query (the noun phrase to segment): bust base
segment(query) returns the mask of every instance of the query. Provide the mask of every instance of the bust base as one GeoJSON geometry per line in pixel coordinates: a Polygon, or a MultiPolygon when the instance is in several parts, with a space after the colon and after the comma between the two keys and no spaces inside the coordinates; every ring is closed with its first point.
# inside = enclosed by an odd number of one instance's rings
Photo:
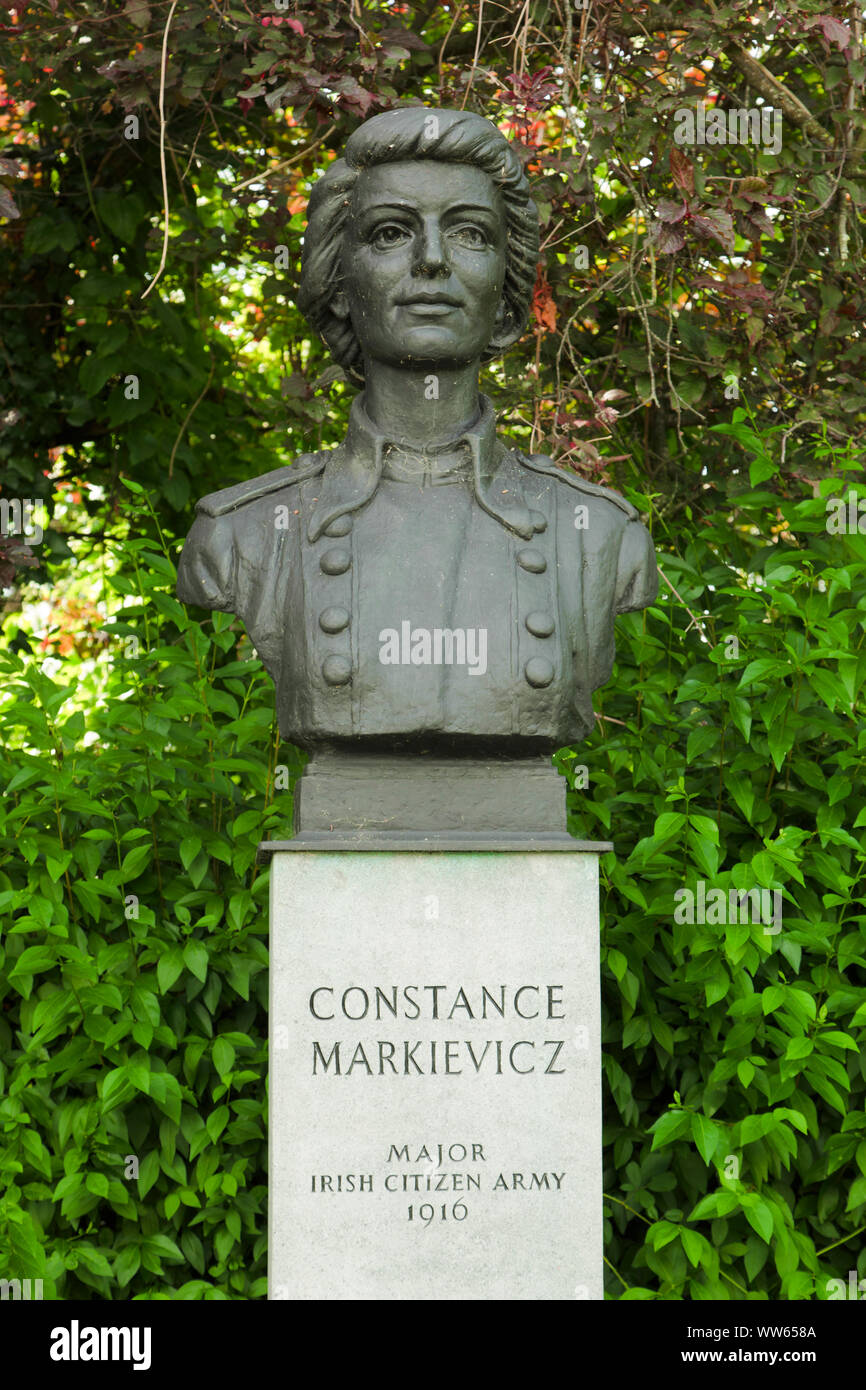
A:
{"type": "Polygon", "coordinates": [[[566,782],[547,756],[524,758],[405,756],[340,750],[315,752],[295,788],[294,832],[391,831],[430,832],[518,832],[525,835],[566,833],[566,782]]]}

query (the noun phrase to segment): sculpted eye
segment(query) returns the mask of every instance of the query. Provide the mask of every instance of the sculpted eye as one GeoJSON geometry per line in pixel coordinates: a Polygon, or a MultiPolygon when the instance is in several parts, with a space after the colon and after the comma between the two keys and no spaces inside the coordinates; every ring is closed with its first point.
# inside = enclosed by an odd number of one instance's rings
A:
{"type": "Polygon", "coordinates": [[[450,234],[463,245],[475,249],[484,249],[488,244],[488,238],[484,229],[471,223],[456,227],[450,234]]]}
{"type": "Polygon", "coordinates": [[[386,250],[391,249],[403,243],[409,236],[407,229],[397,224],[383,224],[374,229],[369,239],[372,246],[377,249],[386,250]]]}

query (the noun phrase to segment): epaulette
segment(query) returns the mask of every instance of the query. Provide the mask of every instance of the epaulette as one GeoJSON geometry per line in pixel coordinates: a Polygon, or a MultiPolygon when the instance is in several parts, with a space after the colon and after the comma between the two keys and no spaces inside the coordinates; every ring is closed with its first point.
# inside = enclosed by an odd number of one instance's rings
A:
{"type": "Polygon", "coordinates": [[[639,519],[639,514],[636,508],[626,499],[614,491],[600,485],[590,483],[579,477],[560,468],[545,456],[536,454],[528,455],[515,448],[513,452],[520,462],[534,471],[554,477],[589,495],[601,497],[613,503],[631,519],[639,519]]]}
{"type": "Polygon", "coordinates": [[[300,455],[293,465],[283,467],[205,496],[196,503],[196,512],[211,517],[223,516],[244,505],[292,484],[299,483],[321,472],[324,467],[325,458],[324,454],[300,455]]]}

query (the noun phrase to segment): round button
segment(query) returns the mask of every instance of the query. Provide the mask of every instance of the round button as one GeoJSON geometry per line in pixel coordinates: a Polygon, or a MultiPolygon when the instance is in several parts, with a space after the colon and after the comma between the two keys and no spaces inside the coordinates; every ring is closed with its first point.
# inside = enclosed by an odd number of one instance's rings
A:
{"type": "Polygon", "coordinates": [[[525,625],[528,631],[533,635],[540,638],[550,637],[554,631],[555,626],[553,618],[549,615],[541,612],[532,612],[525,617],[525,625]]]}
{"type": "Polygon", "coordinates": [[[544,688],[552,682],[554,675],[553,665],[545,659],[536,657],[529,660],[525,667],[525,676],[528,683],[535,688],[544,688]]]}
{"type": "Polygon", "coordinates": [[[335,606],[327,608],[320,614],[319,625],[325,633],[335,634],[341,632],[348,626],[350,619],[349,611],[342,607],[335,606]]]}
{"type": "Polygon", "coordinates": [[[530,513],[530,518],[532,522],[535,533],[539,534],[545,531],[547,527],[547,520],[540,512],[532,510],[530,513]]]}
{"type": "Polygon", "coordinates": [[[518,552],[517,559],[518,564],[524,569],[530,572],[539,574],[544,572],[547,567],[547,563],[542,553],[536,549],[530,548],[525,548],[518,552]]]}
{"type": "Polygon", "coordinates": [[[333,538],[345,536],[351,532],[353,523],[350,515],[345,514],[338,517],[327,526],[324,531],[325,535],[333,538]]]}
{"type": "Polygon", "coordinates": [[[323,572],[330,575],[338,575],[347,571],[351,563],[351,557],[348,550],[341,548],[334,548],[325,552],[320,559],[320,566],[323,572]]]}
{"type": "Polygon", "coordinates": [[[330,655],[323,661],[322,672],[325,682],[332,686],[340,686],[348,683],[351,678],[351,665],[347,658],[336,655],[330,655]]]}

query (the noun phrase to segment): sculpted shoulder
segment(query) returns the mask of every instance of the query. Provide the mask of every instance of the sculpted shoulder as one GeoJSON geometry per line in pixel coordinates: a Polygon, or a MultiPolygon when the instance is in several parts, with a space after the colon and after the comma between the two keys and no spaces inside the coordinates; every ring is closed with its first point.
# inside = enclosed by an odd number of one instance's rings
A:
{"type": "Polygon", "coordinates": [[[207,495],[196,503],[196,514],[214,518],[225,516],[265,497],[302,482],[322,472],[327,455],[327,451],[321,453],[300,455],[292,465],[278,469],[207,495]]]}
{"type": "MultiPolygon", "coordinates": [[[[184,602],[244,616],[256,601],[256,574],[273,562],[275,542],[287,534],[274,526],[272,512],[270,526],[263,527],[263,520],[270,506],[288,503],[294,486],[320,474],[324,468],[326,453],[299,456],[293,465],[275,470],[205,496],[197,502],[195,520],[183,548],[178,565],[177,595],[184,602]]],[[[277,548],[282,553],[286,549],[281,543],[277,548]]]]}
{"type": "Polygon", "coordinates": [[[538,454],[527,454],[516,448],[514,452],[519,463],[537,473],[552,477],[588,497],[603,499],[616,507],[630,520],[639,520],[639,514],[636,508],[622,496],[611,489],[587,481],[555,464],[549,457],[538,454]]]}

